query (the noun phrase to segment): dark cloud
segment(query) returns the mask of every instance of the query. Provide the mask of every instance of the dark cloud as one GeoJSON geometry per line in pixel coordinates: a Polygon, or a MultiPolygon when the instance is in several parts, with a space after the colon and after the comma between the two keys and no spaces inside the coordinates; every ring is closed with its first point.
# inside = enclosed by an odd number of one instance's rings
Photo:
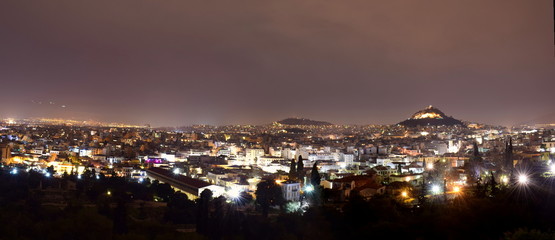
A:
{"type": "Polygon", "coordinates": [[[529,120],[553,111],[552,91],[555,86],[555,66],[551,1],[491,0],[426,0],[422,1],[402,0],[379,1],[357,0],[334,1],[310,0],[258,1],[148,1],[142,0],[100,1],[9,1],[0,1],[0,77],[2,85],[0,116],[37,116],[87,118],[159,125],[249,123],[264,123],[290,116],[301,116],[341,123],[395,123],[429,104],[436,105],[449,115],[475,121],[507,124],[529,120]],[[46,99],[72,106],[63,109],[45,110],[29,102],[37,99],[46,99]]]}

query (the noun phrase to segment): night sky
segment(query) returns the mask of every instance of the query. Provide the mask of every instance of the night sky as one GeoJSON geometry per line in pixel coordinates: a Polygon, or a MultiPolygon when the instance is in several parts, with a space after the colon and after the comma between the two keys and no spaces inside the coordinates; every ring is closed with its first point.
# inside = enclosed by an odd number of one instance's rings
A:
{"type": "Polygon", "coordinates": [[[0,117],[57,117],[171,126],[195,124],[262,124],[294,116],[347,124],[375,124],[400,122],[430,104],[459,119],[498,124],[512,124],[532,120],[555,112],[555,63],[553,39],[553,9],[551,0],[363,0],[195,1],[182,0],[148,1],[138,0],[44,1],[1,0],[0,8],[0,117]]]}

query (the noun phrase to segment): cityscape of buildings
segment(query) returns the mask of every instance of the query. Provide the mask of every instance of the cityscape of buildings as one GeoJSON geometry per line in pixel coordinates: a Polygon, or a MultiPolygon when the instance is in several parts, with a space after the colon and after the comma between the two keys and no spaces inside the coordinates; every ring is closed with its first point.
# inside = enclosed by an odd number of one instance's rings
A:
{"type": "Polygon", "coordinates": [[[149,0],[41,1],[1,0],[0,5],[0,229],[0,240],[102,240],[330,240],[339,239],[554,240],[555,236],[555,113],[553,97],[555,88],[554,21],[555,1],[525,0],[455,1],[434,0],[338,1],[287,0],[273,1],[153,1],[149,0]]]}
{"type": "MultiPolygon", "coordinates": [[[[73,184],[37,186],[37,190],[44,198],[43,204],[53,204],[67,207],[70,202],[51,195],[67,196],[76,191],[76,187],[83,178],[98,179],[123,178],[126,182],[140,184],[166,184],[190,200],[198,201],[209,191],[212,198],[226,199],[226,204],[237,205],[244,214],[264,214],[277,212],[302,214],[314,206],[342,206],[355,196],[368,200],[378,197],[388,196],[406,209],[419,208],[427,202],[447,204],[462,198],[481,195],[491,196],[503,189],[522,188],[533,182],[539,183],[555,177],[555,125],[504,127],[465,122],[446,116],[438,109],[430,106],[397,125],[338,125],[305,119],[288,119],[261,126],[247,125],[215,126],[200,125],[168,129],[95,123],[90,124],[59,120],[24,121],[11,119],[3,121],[0,136],[2,171],[11,175],[39,173],[45,178],[60,179],[73,184]],[[259,199],[267,199],[269,193],[260,190],[265,185],[279,193],[265,204],[259,199]]],[[[166,204],[169,197],[155,193],[139,201],[166,204]]]]}

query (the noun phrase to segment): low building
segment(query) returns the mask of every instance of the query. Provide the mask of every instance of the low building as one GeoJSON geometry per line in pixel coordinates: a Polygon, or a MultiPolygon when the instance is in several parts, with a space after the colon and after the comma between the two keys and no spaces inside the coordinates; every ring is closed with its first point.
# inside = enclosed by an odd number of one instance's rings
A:
{"type": "Polygon", "coordinates": [[[286,201],[299,201],[300,199],[300,194],[301,186],[299,182],[288,180],[290,181],[281,182],[280,184],[282,188],[282,190],[283,196],[286,201]]]}
{"type": "Polygon", "coordinates": [[[189,199],[197,199],[204,190],[207,189],[212,190],[214,198],[223,194],[225,190],[223,187],[210,184],[210,183],[197,179],[192,178],[179,174],[175,174],[171,171],[166,169],[160,168],[151,168],[146,171],[148,177],[155,180],[169,184],[174,188],[181,191],[189,197],[189,199]]]}
{"type": "Polygon", "coordinates": [[[359,175],[357,176],[352,176],[339,179],[332,180],[331,187],[332,191],[334,189],[341,191],[341,199],[349,198],[353,193],[358,194],[364,198],[368,199],[376,195],[380,195],[385,193],[385,186],[377,183],[375,175],[359,175]]]}
{"type": "Polygon", "coordinates": [[[396,182],[407,182],[412,184],[415,185],[421,184],[423,180],[422,173],[409,173],[405,174],[394,174],[389,176],[390,181],[391,183],[396,182]]]}

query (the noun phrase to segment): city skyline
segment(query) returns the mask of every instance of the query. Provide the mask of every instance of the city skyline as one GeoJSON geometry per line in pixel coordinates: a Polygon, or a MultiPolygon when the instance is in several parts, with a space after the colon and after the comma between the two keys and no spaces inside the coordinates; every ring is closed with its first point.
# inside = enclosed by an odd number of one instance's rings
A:
{"type": "Polygon", "coordinates": [[[433,1],[417,2],[401,0],[383,2],[354,0],[340,3],[305,1],[262,3],[247,1],[214,4],[183,1],[157,3],[145,1],[96,1],[92,2],[52,1],[29,4],[18,1],[3,1],[0,6],[0,78],[3,83],[0,111],[0,118],[40,117],[85,119],[157,126],[177,126],[195,124],[263,124],[294,116],[345,124],[393,124],[407,118],[414,112],[430,104],[438,107],[450,115],[464,120],[491,124],[510,125],[532,121],[555,112],[552,103],[552,90],[555,85],[555,59],[553,55],[552,1],[433,1]]]}
{"type": "MultiPolygon", "coordinates": [[[[36,122],[42,124],[52,124],[54,125],[66,123],[71,125],[80,124],[95,126],[105,125],[139,127],[143,126],[160,127],[182,127],[198,125],[228,126],[231,125],[256,125],[260,126],[288,120],[296,119],[326,123],[334,125],[356,125],[360,126],[369,125],[395,125],[400,123],[405,120],[411,119],[410,114],[409,117],[397,120],[397,122],[391,123],[377,123],[373,122],[361,123],[340,123],[328,121],[324,119],[314,119],[301,116],[286,116],[279,119],[271,120],[267,122],[261,122],[255,123],[251,122],[243,123],[227,123],[221,124],[215,123],[202,123],[204,122],[177,125],[171,126],[153,126],[149,123],[136,123],[112,121],[108,119],[104,120],[79,118],[43,117],[24,117],[20,118],[8,117],[4,117],[0,118],[11,124],[15,123],[20,124],[23,120],[25,124],[27,121],[36,122]]],[[[497,123],[473,121],[462,118],[460,120],[466,123],[486,124],[496,126],[514,127],[524,125],[546,125],[544,124],[551,125],[555,124],[555,114],[548,114],[526,122],[521,122],[510,125],[505,125],[497,123]]],[[[436,108],[436,106],[430,105],[425,108],[418,109],[419,112],[432,107],[436,108]]],[[[446,115],[449,117],[458,118],[456,116],[450,115],[446,115]]],[[[310,123],[302,125],[311,125],[310,123]]]]}
{"type": "Polygon", "coordinates": [[[553,215],[555,211],[555,0],[347,0],[343,1],[297,0],[264,1],[248,0],[216,1],[166,0],[99,0],[89,1],[59,0],[37,1],[0,0],[0,216],[0,239],[249,239],[272,240],[293,239],[555,239],[553,215]]]}

